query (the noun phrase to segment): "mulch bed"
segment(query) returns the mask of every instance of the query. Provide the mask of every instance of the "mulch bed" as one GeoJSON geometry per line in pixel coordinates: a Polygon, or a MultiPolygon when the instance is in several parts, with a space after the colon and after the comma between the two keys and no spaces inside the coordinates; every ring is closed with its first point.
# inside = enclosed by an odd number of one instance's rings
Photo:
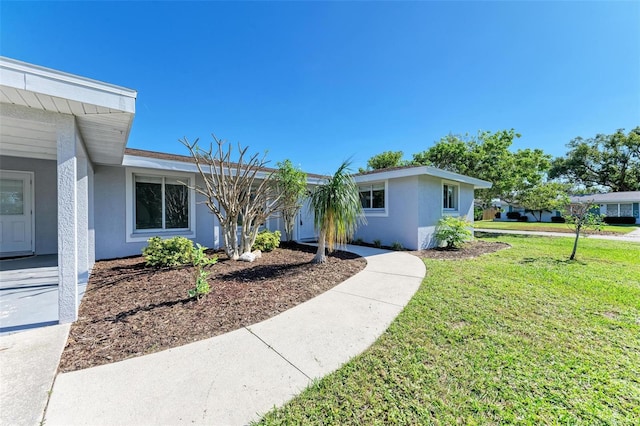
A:
{"type": "Polygon", "coordinates": [[[425,250],[414,251],[410,252],[418,257],[441,260],[459,260],[473,258],[486,254],[495,252],[512,247],[509,244],[500,242],[489,242],[476,240],[465,244],[459,249],[453,249],[437,248],[425,250]]]}
{"type": "Polygon", "coordinates": [[[188,290],[194,287],[194,270],[191,266],[158,269],[146,266],[142,256],[96,262],[79,311],[79,319],[73,324],[59,366],[62,373],[114,362],[171,348],[218,335],[265,320],[328,290],[363,269],[367,263],[364,259],[351,253],[335,252],[329,256],[325,264],[318,265],[310,263],[315,253],[315,247],[293,244],[286,244],[251,263],[229,260],[224,253],[216,253],[220,260],[209,268],[212,292],[198,301],[187,296],[188,290]]]}

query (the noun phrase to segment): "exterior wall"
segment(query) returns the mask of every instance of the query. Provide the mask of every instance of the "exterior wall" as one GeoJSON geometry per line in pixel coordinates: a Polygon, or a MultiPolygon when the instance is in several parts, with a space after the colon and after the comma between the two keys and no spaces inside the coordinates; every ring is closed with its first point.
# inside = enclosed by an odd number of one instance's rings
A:
{"type": "MultiPolygon", "coordinates": [[[[146,245],[146,241],[136,242],[126,242],[126,205],[125,201],[126,177],[126,167],[104,166],[97,165],[95,169],[94,183],[95,187],[94,215],[96,260],[129,256],[140,255],[142,250],[146,245]]],[[[204,246],[217,249],[221,243],[219,226],[216,218],[210,211],[207,206],[203,204],[204,198],[196,193],[196,209],[195,213],[196,229],[196,237],[194,241],[204,246]]],[[[196,175],[196,184],[202,184],[201,178],[196,175]]]]}
{"type": "Polygon", "coordinates": [[[364,242],[371,243],[375,240],[380,240],[382,245],[391,245],[397,241],[406,248],[413,249],[417,248],[418,239],[416,232],[418,225],[418,195],[419,184],[417,176],[389,179],[387,187],[387,201],[386,216],[366,216],[367,224],[359,226],[355,235],[355,239],[361,238],[364,242]]]}
{"type": "Polygon", "coordinates": [[[420,175],[419,180],[420,185],[418,193],[419,207],[418,241],[415,249],[424,249],[433,247],[437,245],[434,235],[438,221],[445,215],[460,216],[473,223],[473,215],[474,189],[472,185],[453,182],[458,188],[458,209],[454,211],[445,211],[443,208],[442,184],[446,182],[439,178],[425,175],[420,175]]]}
{"type": "Polygon", "coordinates": [[[57,163],[53,160],[46,160],[4,156],[0,156],[0,169],[22,171],[34,172],[34,182],[33,187],[35,191],[35,253],[39,255],[57,253],[57,245],[58,241],[57,230],[57,163]]]}

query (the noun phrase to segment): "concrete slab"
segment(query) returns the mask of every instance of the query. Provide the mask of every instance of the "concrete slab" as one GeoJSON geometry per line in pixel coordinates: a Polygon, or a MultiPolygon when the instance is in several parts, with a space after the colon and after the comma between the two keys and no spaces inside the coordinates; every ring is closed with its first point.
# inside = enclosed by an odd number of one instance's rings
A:
{"type": "Polygon", "coordinates": [[[241,329],[221,336],[165,351],[104,366],[58,375],[46,415],[46,426],[65,425],[204,424],[226,425],[247,423],[260,417],[274,406],[285,402],[305,388],[310,383],[308,378],[245,329],[241,329]]]}
{"type": "Polygon", "coordinates": [[[42,419],[49,394],[59,362],[61,354],[68,336],[70,325],[66,324],[32,330],[0,337],[0,425],[39,425],[42,419]]]}
{"type": "Polygon", "coordinates": [[[366,270],[355,276],[331,290],[333,291],[358,296],[364,298],[404,307],[408,301],[408,294],[413,295],[420,285],[421,280],[416,277],[400,275],[394,275],[366,270]]]}

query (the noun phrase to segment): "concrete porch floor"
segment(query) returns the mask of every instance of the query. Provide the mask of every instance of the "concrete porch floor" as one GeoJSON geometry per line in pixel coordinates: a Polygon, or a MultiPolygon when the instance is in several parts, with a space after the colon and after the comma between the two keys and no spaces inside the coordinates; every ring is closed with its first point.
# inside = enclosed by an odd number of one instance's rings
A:
{"type": "Polygon", "coordinates": [[[48,255],[31,256],[23,258],[0,260],[0,335],[46,326],[58,324],[58,254],[48,255]]]}

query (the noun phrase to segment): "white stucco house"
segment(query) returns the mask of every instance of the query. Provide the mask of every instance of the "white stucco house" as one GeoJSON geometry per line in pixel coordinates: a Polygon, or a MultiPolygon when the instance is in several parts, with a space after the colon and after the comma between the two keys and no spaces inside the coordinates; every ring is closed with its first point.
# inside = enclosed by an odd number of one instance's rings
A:
{"type": "MultiPolygon", "coordinates": [[[[185,236],[205,246],[216,248],[221,245],[219,224],[195,192],[180,183],[199,184],[201,179],[190,157],[126,148],[135,113],[137,91],[6,58],[0,56],[0,257],[58,254],[59,323],[76,321],[79,301],[78,287],[86,283],[95,260],[140,254],[150,236],[185,236]]],[[[366,241],[381,240],[383,244],[401,243],[405,248],[416,249],[433,245],[433,234],[437,220],[447,214],[473,218],[473,188],[488,188],[490,183],[429,167],[412,167],[356,175],[368,224],[360,228],[357,237],[366,241]]],[[[314,239],[313,217],[305,206],[297,220],[296,240],[314,239]]],[[[280,219],[272,217],[265,226],[271,229],[281,229],[280,219]]],[[[309,185],[317,184],[321,176],[309,175],[309,185]]]]}
{"type": "Polygon", "coordinates": [[[570,197],[570,201],[574,203],[585,202],[593,203],[598,205],[597,213],[602,214],[608,217],[635,217],[635,224],[640,224],[640,191],[628,191],[624,192],[615,192],[578,196],[570,197]]]}

